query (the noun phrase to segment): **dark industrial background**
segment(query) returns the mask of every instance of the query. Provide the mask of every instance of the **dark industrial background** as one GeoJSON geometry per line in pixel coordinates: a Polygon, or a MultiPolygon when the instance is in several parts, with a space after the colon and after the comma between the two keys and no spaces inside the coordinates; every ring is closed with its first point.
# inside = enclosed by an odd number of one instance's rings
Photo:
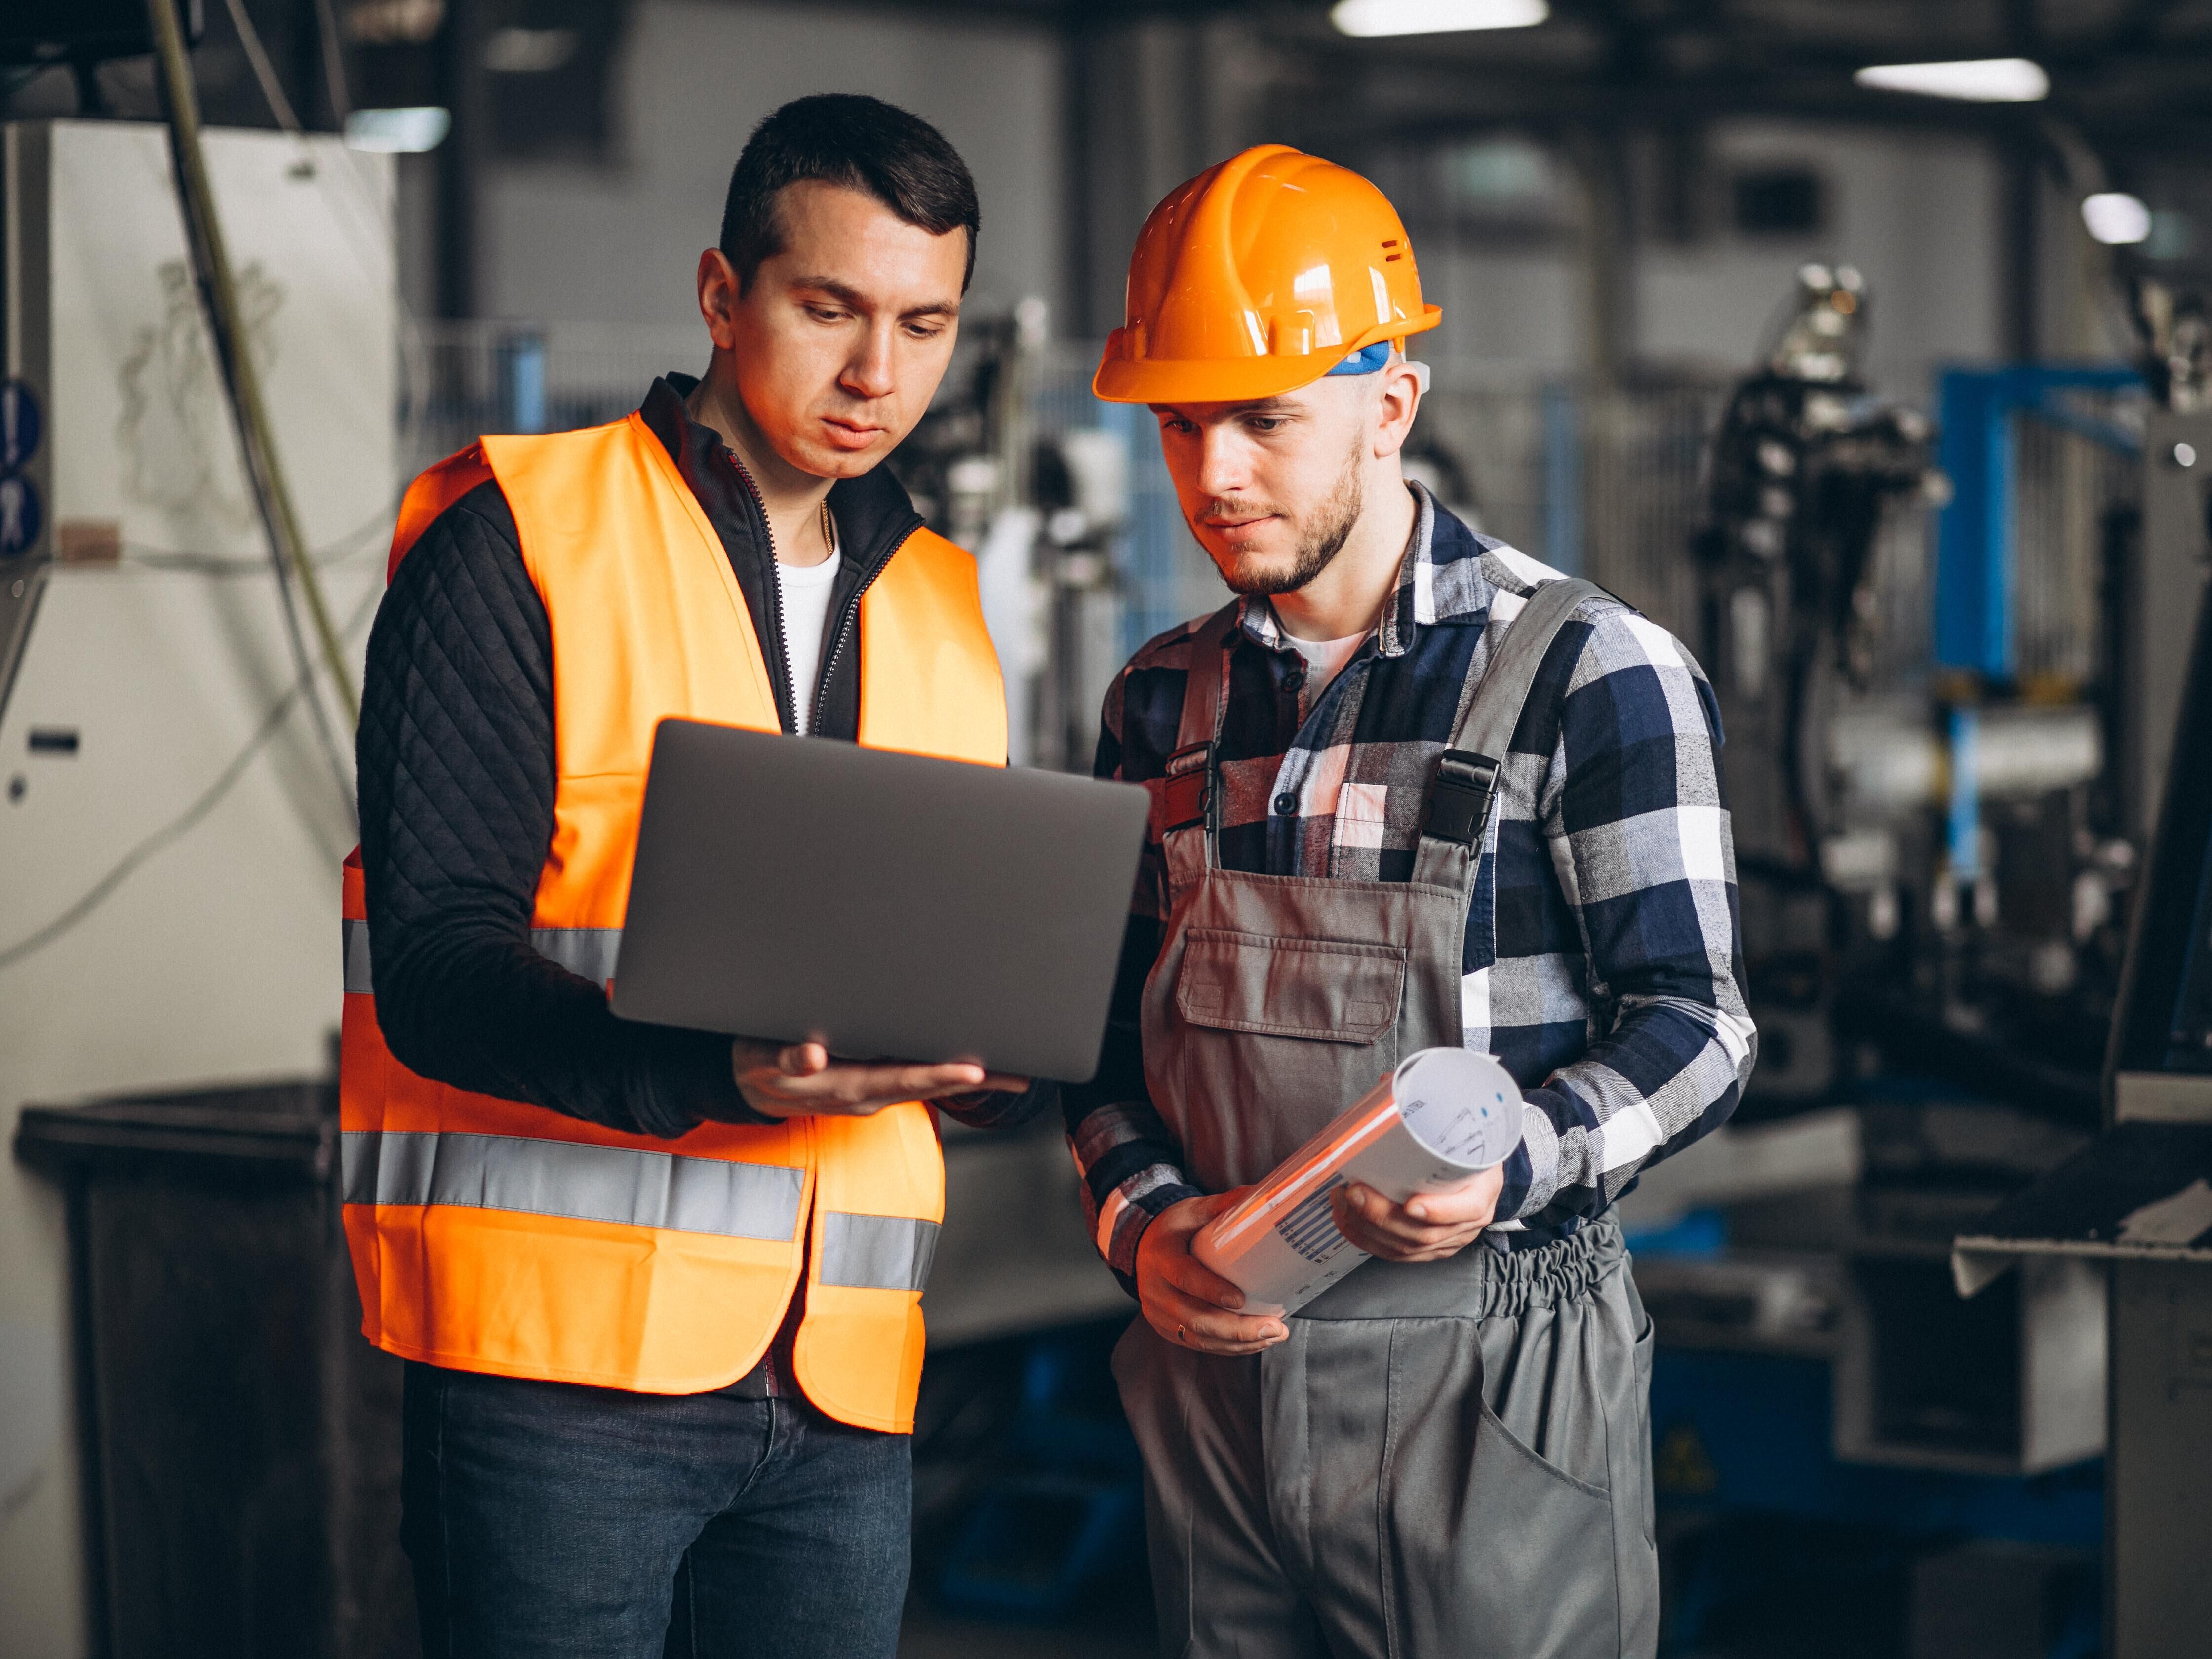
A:
{"type": "MultiPolygon", "coordinates": [[[[395,1364],[360,1340],[335,1192],[336,863],[352,840],[346,707],[405,478],[481,433],[574,427],[627,411],[657,373],[704,366],[691,277],[745,134],[776,104],[814,90],[873,93],[938,123],[976,174],[984,225],[959,356],[929,418],[892,462],[933,524],[977,554],[1023,764],[1087,769],[1100,694],[1137,643],[1218,598],[1179,518],[1147,417],[1088,396],[1137,226],[1169,188],[1251,143],[1286,141],[1369,173],[1401,208],[1443,327],[1414,343],[1436,374],[1409,455],[1419,476],[1480,528],[1621,594],[1691,645],[1720,696],[1759,1070],[1732,1127],[1646,1179],[1622,1208],[1660,1345],[1652,1400],[1668,1659],[2156,1659],[2211,1650],[2212,1288],[2186,1194],[2212,1167],[2204,839],[2212,830],[2212,663],[2194,678],[2212,457],[2212,0],[1555,0],[1532,26],[1355,39],[1319,0],[962,0],[769,5],[729,0],[177,0],[246,354],[269,387],[267,457],[234,420],[141,0],[13,0],[0,26],[0,1107],[15,1154],[0,1170],[0,1657],[413,1653],[408,1578],[395,1541],[395,1364]],[[1870,67],[2022,59],[2044,91],[2007,100],[1886,89],[1870,67]]],[[[1152,1648],[1134,1456],[1103,1363],[1131,1305],[1090,1251],[1066,1152],[1052,1124],[1005,1138],[952,1130],[919,1437],[912,1655],[1137,1655],[1152,1648]]]]}

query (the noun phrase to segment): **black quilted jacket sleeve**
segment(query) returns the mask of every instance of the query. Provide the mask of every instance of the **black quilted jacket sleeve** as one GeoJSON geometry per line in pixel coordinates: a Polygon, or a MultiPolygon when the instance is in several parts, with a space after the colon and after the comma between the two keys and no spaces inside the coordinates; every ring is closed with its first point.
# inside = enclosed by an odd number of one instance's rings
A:
{"type": "Polygon", "coordinates": [[[536,1104],[621,1130],[672,1138],[704,1119],[763,1122],[744,1106],[732,1076],[728,1038],[615,1019],[602,988],[538,955],[528,939],[535,890],[553,832],[556,786],[550,638],[546,612],[521,559],[512,512],[495,484],[483,484],[435,520],[402,562],[378,614],[369,642],[357,748],[362,848],[378,1019],[392,1054],[418,1074],[461,1088],[536,1104]]]}

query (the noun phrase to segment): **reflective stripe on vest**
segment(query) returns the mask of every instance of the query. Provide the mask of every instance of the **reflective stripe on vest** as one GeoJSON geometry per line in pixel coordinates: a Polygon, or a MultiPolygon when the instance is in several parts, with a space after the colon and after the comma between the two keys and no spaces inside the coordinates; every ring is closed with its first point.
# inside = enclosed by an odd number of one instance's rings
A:
{"type": "Polygon", "coordinates": [[[796,1237],[805,1182],[803,1170],[562,1141],[464,1132],[345,1131],[343,1135],[343,1200],[349,1204],[466,1206],[726,1237],[786,1241],[796,1237]]]}
{"type": "Polygon", "coordinates": [[[373,989],[368,925],[367,921],[342,921],[343,992],[349,994],[373,994],[373,989]]]}
{"type": "MultiPolygon", "coordinates": [[[[623,930],[617,928],[533,928],[529,931],[532,946],[538,954],[592,981],[603,985],[612,980],[623,930]]],[[[368,922],[349,920],[343,921],[343,990],[349,994],[373,994],[372,955],[368,922]]]]}
{"type": "MultiPolygon", "coordinates": [[[[799,1169],[517,1137],[435,1132],[348,1131],[342,1133],[343,1200],[348,1204],[382,1206],[464,1206],[726,1237],[788,1241],[797,1236],[805,1174],[799,1169]]],[[[820,1283],[852,1288],[920,1291],[926,1288],[940,1229],[934,1221],[831,1211],[824,1215],[820,1283]]]]}
{"type": "Polygon", "coordinates": [[[829,1285],[920,1291],[925,1289],[939,1234],[939,1224],[917,1218],[872,1216],[832,1211],[825,1214],[819,1282],[829,1285]]]}

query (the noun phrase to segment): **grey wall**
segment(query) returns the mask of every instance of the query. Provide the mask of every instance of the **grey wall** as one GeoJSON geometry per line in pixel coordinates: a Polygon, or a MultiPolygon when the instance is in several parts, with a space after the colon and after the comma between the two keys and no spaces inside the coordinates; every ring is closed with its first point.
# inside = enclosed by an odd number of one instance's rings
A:
{"type": "MultiPolygon", "coordinates": [[[[1057,331],[1094,338],[1118,319],[1121,262],[1151,202],[1188,174],[1269,132],[1267,53],[1242,49],[1237,27],[1167,21],[1083,28],[1072,37],[994,21],[709,0],[640,0],[617,73],[617,138],[605,164],[493,162],[482,191],[481,310],[495,316],[642,325],[690,325],[695,258],[714,236],[728,169],[752,124],[781,100],[814,90],[869,91],[934,120],[970,161],[986,218],[970,309],[988,315],[1031,293],[1052,301],[1057,331]]],[[[1990,149],[1972,138],[1775,122],[1737,122],[1716,128],[1708,141],[1717,193],[1735,167],[1771,162],[1810,163],[1830,187],[1827,228],[1808,238],[1747,238],[1728,228],[1723,203],[1711,202],[1705,234],[1689,245],[1634,235],[1625,341],[1632,361],[1733,371],[1748,363],[1762,328],[1803,259],[1850,261],[1865,271],[1875,291],[1869,368],[1883,391],[1923,396],[1936,365],[2000,355],[2001,177],[1990,149]]],[[[1590,362],[1591,304],[1577,237],[1508,246],[1429,232],[1420,246],[1428,285],[1448,314],[1425,354],[1455,368],[1570,374],[1590,362]]],[[[2045,356],[2112,355],[2086,301],[2084,249],[2068,195],[2047,192],[2039,292],[2045,356]]]]}
{"type": "Polygon", "coordinates": [[[1992,358],[1998,352],[1998,168],[1987,148],[1972,141],[1854,129],[1747,123],[1721,129],[1713,137],[1714,158],[1722,171],[1761,163],[1808,162],[1826,179],[1831,206],[1827,230],[1803,240],[1748,239],[1720,226],[1705,246],[1680,249],[1648,243],[1641,249],[1635,336],[1647,358],[1745,365],[1769,314],[1790,292],[1795,268],[1807,259],[1852,264],[1867,276],[1873,292],[1869,366],[1874,382],[1897,396],[1921,392],[1936,362],[1992,358]]]}
{"type": "Polygon", "coordinates": [[[483,183],[479,306],[488,315],[646,324],[695,322],[694,273],[698,253],[714,240],[730,168],[754,124],[785,100],[815,91],[854,91],[882,97],[935,122],[966,158],[976,179],[984,216],[971,304],[979,312],[1001,311],[1026,294],[1060,299],[1061,48],[1051,33],[1005,26],[805,7],[641,0],[618,73],[615,156],[607,165],[492,163],[483,183]]]}
{"type": "MultiPolygon", "coordinates": [[[[1698,240],[1684,245],[1640,234],[1626,242],[1634,265],[1626,331],[1632,362],[1733,374],[1748,366],[1770,316],[1791,292],[1796,268],[1807,259],[1855,264],[1867,276],[1874,291],[1869,369],[1875,384],[1896,396],[1922,396],[1936,364],[1990,359],[1999,354],[1999,168],[1987,147],[1972,140],[1777,123],[1744,123],[1717,127],[1709,139],[1716,198],[1736,168],[1785,163],[1811,166],[1828,186],[1827,226],[1811,236],[1747,236],[1733,230],[1719,202],[1698,240]]],[[[1590,298],[1577,233],[1569,232],[1549,244],[1488,240],[1477,230],[1417,238],[1426,288],[1446,311],[1445,325],[1422,343],[1422,354],[1455,370],[1571,374],[1591,361],[1590,298]]],[[[2079,257],[2068,203],[2053,194],[2045,240],[2045,332],[2046,355],[2076,350],[2079,257]]]]}

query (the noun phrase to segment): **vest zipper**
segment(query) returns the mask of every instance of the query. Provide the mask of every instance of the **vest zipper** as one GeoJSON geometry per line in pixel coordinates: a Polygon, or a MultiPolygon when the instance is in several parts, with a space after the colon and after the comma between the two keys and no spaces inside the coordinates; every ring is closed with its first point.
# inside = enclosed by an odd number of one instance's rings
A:
{"type": "Polygon", "coordinates": [[[869,573],[841,614],[837,632],[833,639],[830,653],[824,659],[822,672],[816,690],[811,730],[819,730],[825,710],[827,689],[842,655],[853,617],[856,615],[859,599],[874,574],[869,573]]]}
{"type": "MultiPolygon", "coordinates": [[[[827,691],[852,630],[861,599],[905,540],[926,522],[919,514],[910,513],[864,570],[859,584],[841,611],[837,630],[823,661],[813,691],[809,734],[821,731],[827,691]]],[[[796,733],[796,705],[800,694],[792,674],[784,632],[780,581],[773,567],[775,561],[775,542],[761,491],[736,452],[726,447],[724,451],[744,485],[758,514],[771,560],[767,600],[776,659],[782,671],[780,684],[788,689],[793,706],[793,722],[787,732],[796,733]]]]}
{"type": "Polygon", "coordinates": [[[842,610],[830,654],[825,658],[823,671],[815,695],[814,725],[811,729],[818,730],[826,704],[827,690],[850,633],[862,598],[903,542],[925,521],[915,514],[890,538],[884,550],[864,571],[860,581],[842,610]]]}
{"type": "Polygon", "coordinates": [[[792,672],[785,634],[775,535],[765,510],[764,497],[736,451],[725,446],[724,453],[743,483],[754,506],[770,559],[763,594],[776,669],[780,724],[787,735],[797,735],[796,714],[799,694],[792,672]],[[791,712],[786,720],[781,711],[787,702],[791,712]]]}

